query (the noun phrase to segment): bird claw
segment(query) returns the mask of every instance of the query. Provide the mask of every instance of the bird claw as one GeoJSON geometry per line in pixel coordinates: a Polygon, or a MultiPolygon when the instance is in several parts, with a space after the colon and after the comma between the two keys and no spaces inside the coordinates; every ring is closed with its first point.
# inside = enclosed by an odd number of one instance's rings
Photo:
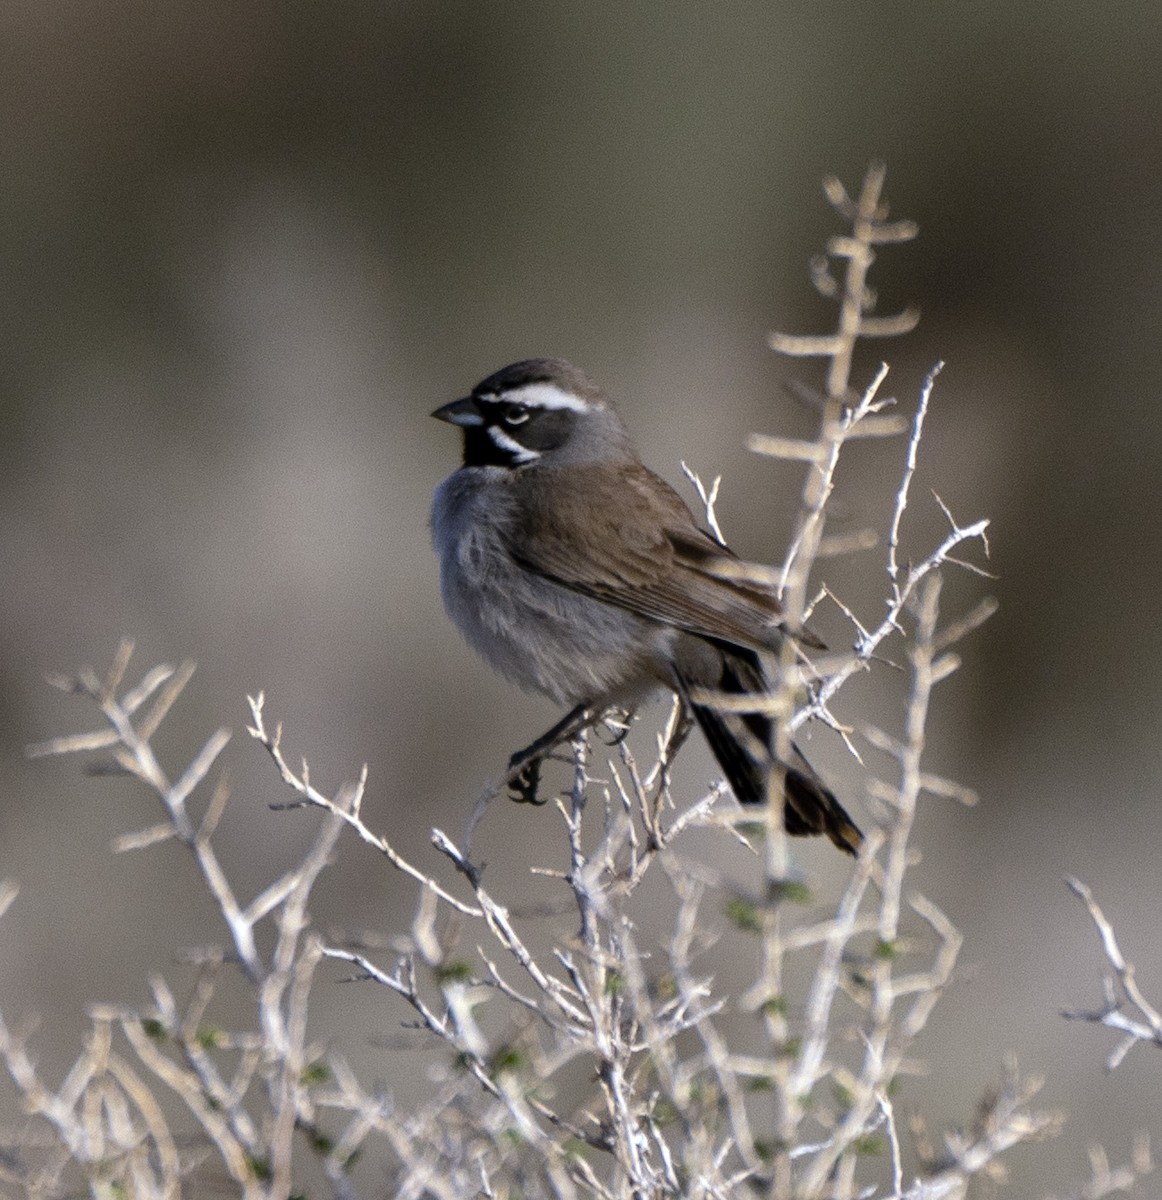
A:
{"type": "MultiPolygon", "coordinates": [[[[545,799],[538,797],[541,761],[538,757],[524,763],[509,779],[509,797],[511,801],[541,806],[546,803],[545,799]]],[[[519,754],[510,763],[510,773],[520,762],[519,754]]]]}
{"type": "MultiPolygon", "coordinates": [[[[601,718],[602,710],[580,704],[547,733],[510,758],[506,778],[510,799],[516,802],[542,806],[547,800],[538,797],[542,761],[546,757],[554,757],[553,751],[555,747],[574,738],[601,718]]],[[[612,735],[612,739],[604,744],[612,748],[621,745],[629,733],[632,710],[620,710],[621,720],[604,722],[612,735]]]]}

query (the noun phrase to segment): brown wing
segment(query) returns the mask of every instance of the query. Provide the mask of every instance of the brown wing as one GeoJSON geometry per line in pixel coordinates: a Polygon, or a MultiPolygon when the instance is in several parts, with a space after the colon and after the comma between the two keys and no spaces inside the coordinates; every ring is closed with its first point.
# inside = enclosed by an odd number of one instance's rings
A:
{"type": "Polygon", "coordinates": [[[675,491],[641,464],[619,464],[615,467],[597,466],[531,469],[521,472],[516,484],[522,491],[519,520],[510,542],[511,552],[529,568],[585,594],[700,635],[758,649],[776,647],[782,635],[782,610],[771,593],[715,573],[736,559],[698,527],[691,512],[675,491]]]}

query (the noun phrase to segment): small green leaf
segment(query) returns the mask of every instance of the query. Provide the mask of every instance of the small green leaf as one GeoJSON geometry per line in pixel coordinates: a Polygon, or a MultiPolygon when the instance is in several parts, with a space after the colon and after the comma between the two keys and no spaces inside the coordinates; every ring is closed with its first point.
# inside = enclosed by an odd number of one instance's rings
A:
{"type": "Polygon", "coordinates": [[[253,1156],[247,1157],[247,1164],[252,1174],[258,1179],[265,1182],[270,1180],[272,1176],[272,1168],[269,1160],[263,1157],[253,1156]]]}
{"type": "Polygon", "coordinates": [[[754,904],[740,897],[734,897],[727,901],[725,908],[726,915],[733,922],[736,927],[744,932],[755,933],[761,932],[762,926],[762,917],[760,912],[754,904]]]}
{"type": "Polygon", "coordinates": [[[528,1066],[527,1057],[522,1050],[514,1046],[503,1046],[497,1050],[490,1061],[489,1074],[494,1078],[507,1073],[515,1073],[528,1066]]]}
{"type": "Polygon", "coordinates": [[[317,1061],[308,1065],[303,1071],[300,1077],[300,1084],[305,1087],[315,1086],[330,1083],[333,1077],[330,1069],[325,1062],[317,1061]]]}
{"type": "Polygon", "coordinates": [[[223,1031],[217,1026],[206,1026],[198,1030],[196,1037],[196,1041],[201,1048],[207,1050],[213,1049],[221,1045],[223,1038],[223,1031]]]}
{"type": "Polygon", "coordinates": [[[441,986],[452,983],[469,982],[472,977],[472,966],[467,960],[450,960],[434,968],[434,974],[436,983],[441,986]]]}
{"type": "Polygon", "coordinates": [[[780,899],[788,903],[802,905],[810,905],[813,901],[813,895],[807,884],[796,880],[784,880],[774,885],[773,891],[775,899],[780,899]]]}

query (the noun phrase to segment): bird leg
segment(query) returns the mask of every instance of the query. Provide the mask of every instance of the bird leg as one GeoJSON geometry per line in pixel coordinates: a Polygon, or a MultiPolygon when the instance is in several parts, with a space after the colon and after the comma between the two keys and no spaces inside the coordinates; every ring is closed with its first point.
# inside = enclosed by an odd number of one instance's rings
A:
{"type": "Polygon", "coordinates": [[[583,703],[577,706],[549,730],[525,748],[513,754],[509,761],[504,783],[511,788],[510,798],[517,802],[538,805],[546,803],[536,795],[540,779],[541,762],[557,745],[571,739],[600,720],[606,709],[583,703]]]}

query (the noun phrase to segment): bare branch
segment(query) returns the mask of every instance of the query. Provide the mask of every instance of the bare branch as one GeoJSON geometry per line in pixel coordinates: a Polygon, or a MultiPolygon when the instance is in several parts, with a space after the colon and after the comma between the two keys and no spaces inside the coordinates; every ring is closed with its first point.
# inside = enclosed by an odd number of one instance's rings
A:
{"type": "Polygon", "coordinates": [[[1133,964],[1124,959],[1112,926],[1097,903],[1090,889],[1081,881],[1071,877],[1066,880],[1067,886],[1085,905],[1098,932],[1104,954],[1113,971],[1113,978],[1106,981],[1106,1002],[1102,1009],[1094,1011],[1077,1010],[1062,1012],[1066,1018],[1101,1024],[1124,1035],[1107,1059],[1107,1068],[1114,1071],[1135,1044],[1148,1043],[1162,1049],[1162,1015],[1146,998],[1138,986],[1133,964]]]}

